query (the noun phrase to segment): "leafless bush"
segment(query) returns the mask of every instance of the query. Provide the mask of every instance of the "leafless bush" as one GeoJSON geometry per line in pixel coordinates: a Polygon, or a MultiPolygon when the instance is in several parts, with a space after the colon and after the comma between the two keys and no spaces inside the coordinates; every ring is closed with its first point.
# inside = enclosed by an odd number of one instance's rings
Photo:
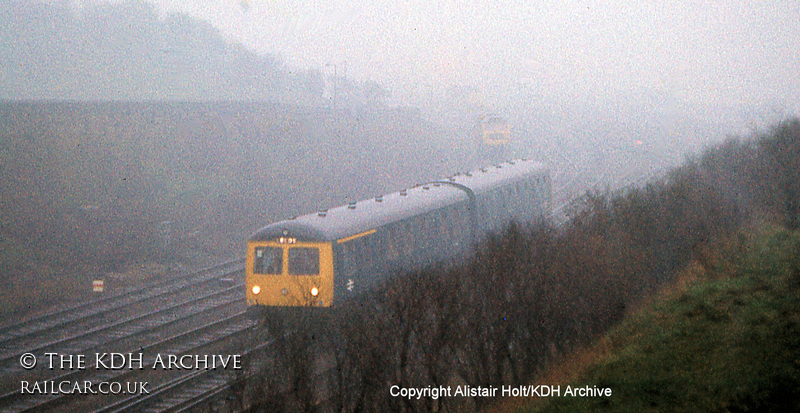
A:
{"type": "MultiPolygon", "coordinates": [[[[785,123],[756,144],[730,141],[677,169],[664,179],[623,193],[588,194],[573,205],[573,219],[561,228],[540,223],[526,228],[514,224],[477,247],[474,258],[461,266],[436,269],[400,276],[370,294],[344,304],[331,319],[334,373],[329,376],[332,400],[336,411],[450,411],[459,409],[456,399],[448,398],[411,400],[389,396],[389,386],[431,387],[465,383],[477,386],[523,383],[554,357],[594,338],[619,321],[636,302],[656,290],[693,261],[712,269],[715,261],[707,252],[721,240],[732,238],[741,225],[755,217],[773,217],[790,227],[798,222],[800,183],[800,121],[785,123]]],[[[474,401],[479,408],[487,400],[480,397],[474,401]]]]}

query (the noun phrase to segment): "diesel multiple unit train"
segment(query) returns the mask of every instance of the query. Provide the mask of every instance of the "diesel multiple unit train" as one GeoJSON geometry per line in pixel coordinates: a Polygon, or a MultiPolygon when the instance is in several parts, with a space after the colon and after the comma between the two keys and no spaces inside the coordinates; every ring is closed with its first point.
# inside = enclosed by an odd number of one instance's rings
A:
{"type": "Polygon", "coordinates": [[[378,285],[392,275],[455,259],[467,255],[485,233],[498,230],[512,221],[527,222],[549,214],[551,198],[550,172],[542,164],[524,159],[500,164],[382,196],[274,223],[257,231],[248,242],[246,257],[246,294],[248,306],[252,312],[261,307],[329,307],[378,285]]]}
{"type": "Polygon", "coordinates": [[[505,120],[498,116],[494,115],[491,115],[481,120],[476,127],[476,133],[481,145],[488,146],[497,146],[508,145],[511,141],[511,130],[510,126],[505,120]]]}

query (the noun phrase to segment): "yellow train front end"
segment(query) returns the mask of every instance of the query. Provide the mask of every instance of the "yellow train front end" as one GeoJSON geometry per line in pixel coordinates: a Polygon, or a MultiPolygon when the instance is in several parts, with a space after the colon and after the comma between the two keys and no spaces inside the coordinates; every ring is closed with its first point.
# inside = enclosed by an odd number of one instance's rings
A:
{"type": "Polygon", "coordinates": [[[498,117],[491,117],[487,120],[480,123],[480,137],[483,145],[490,146],[503,146],[508,145],[511,141],[511,129],[509,123],[498,117]]]}
{"type": "Polygon", "coordinates": [[[248,306],[286,307],[329,307],[333,304],[334,290],[334,279],[332,245],[328,242],[305,242],[289,237],[281,237],[271,241],[249,241],[247,249],[246,274],[247,296],[248,306]]]}

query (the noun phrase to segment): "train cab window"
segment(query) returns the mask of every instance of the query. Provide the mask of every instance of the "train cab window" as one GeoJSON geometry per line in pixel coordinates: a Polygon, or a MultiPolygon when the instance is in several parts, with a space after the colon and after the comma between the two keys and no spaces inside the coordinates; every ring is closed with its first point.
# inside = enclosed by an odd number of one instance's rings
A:
{"type": "Polygon", "coordinates": [[[386,255],[389,260],[395,260],[399,258],[399,254],[398,249],[396,244],[397,240],[396,236],[394,236],[388,240],[387,247],[387,251],[386,255]]]}
{"type": "Polygon", "coordinates": [[[254,273],[259,274],[269,274],[274,275],[282,273],[283,253],[283,249],[276,247],[260,247],[255,249],[254,273]]]}
{"type": "Polygon", "coordinates": [[[315,275],[319,274],[319,266],[320,256],[318,248],[310,248],[298,247],[289,249],[289,266],[288,273],[294,275],[315,275]]]}

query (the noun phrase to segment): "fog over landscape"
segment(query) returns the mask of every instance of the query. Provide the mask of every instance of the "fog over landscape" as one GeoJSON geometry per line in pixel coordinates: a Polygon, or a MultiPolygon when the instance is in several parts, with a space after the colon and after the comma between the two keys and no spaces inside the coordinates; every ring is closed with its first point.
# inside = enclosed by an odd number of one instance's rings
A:
{"type": "Polygon", "coordinates": [[[548,411],[796,411],[800,403],[800,1],[569,1],[117,0],[0,0],[0,315],[0,411],[178,410],[185,411],[548,411]],[[141,357],[242,356],[244,369],[156,368],[71,368],[79,353],[141,357]],[[450,389],[533,388],[535,384],[607,392],[582,397],[449,394],[450,389]],[[99,382],[153,383],[152,394],[74,394],[61,391],[61,384],[99,382]],[[391,393],[419,389],[430,391],[416,398],[391,393]],[[447,387],[447,398],[429,394],[447,387]]]}
{"type": "Polygon", "coordinates": [[[666,106],[767,105],[786,102],[785,92],[800,93],[793,68],[797,61],[799,5],[794,1],[760,5],[742,1],[726,2],[685,1],[670,5],[633,1],[614,2],[572,1],[553,3],[531,2],[498,3],[484,0],[462,4],[455,2],[371,2],[319,1],[303,2],[223,1],[219,2],[152,0],[162,12],[183,13],[210,22],[226,37],[260,53],[273,53],[302,68],[317,68],[346,62],[348,76],[380,80],[407,103],[416,103],[431,93],[456,85],[475,87],[483,93],[499,90],[505,93],[524,86],[535,96],[588,103],[599,100],[625,100],[637,95],[662,101],[666,106]]]}
{"type": "Polygon", "coordinates": [[[800,82],[795,70],[800,64],[800,5],[796,2],[761,3],[688,1],[670,5],[631,1],[609,3],[577,1],[553,3],[436,2],[254,1],[186,1],[152,0],[144,2],[63,0],[39,2],[15,1],[0,6],[5,20],[2,49],[7,58],[0,66],[0,96],[9,99],[32,98],[96,100],[180,99],[199,100],[289,100],[313,103],[321,86],[328,101],[345,81],[373,82],[386,89],[391,104],[416,106],[440,120],[462,121],[464,112],[497,111],[513,121],[518,141],[534,143],[591,139],[611,146],[617,141],[643,138],[672,156],[674,151],[695,150],[727,134],[743,134],[800,111],[800,82]],[[297,92],[314,90],[309,97],[297,92]]]}
{"type": "MultiPolygon", "coordinates": [[[[554,178],[554,206],[559,206],[589,189],[613,188],[646,181],[727,136],[748,136],[800,111],[800,81],[795,70],[800,64],[800,6],[792,1],[773,4],[687,2],[669,6],[632,2],[510,3],[356,2],[13,0],[0,3],[0,97],[3,101],[2,140],[5,239],[25,251],[71,251],[68,260],[101,255],[100,263],[85,261],[90,272],[124,268],[135,256],[129,249],[158,254],[159,222],[171,220],[176,239],[203,240],[211,250],[236,252],[249,233],[263,223],[384,193],[496,161],[479,156],[473,128],[483,115],[498,114],[510,123],[512,143],[508,156],[527,156],[548,163],[554,178]],[[55,231],[64,241],[32,249],[55,231]],[[83,247],[69,246],[69,239],[80,239],[83,247]],[[77,230],[90,235],[68,235],[77,230]]],[[[14,272],[36,271],[19,264],[14,272]]]]}

